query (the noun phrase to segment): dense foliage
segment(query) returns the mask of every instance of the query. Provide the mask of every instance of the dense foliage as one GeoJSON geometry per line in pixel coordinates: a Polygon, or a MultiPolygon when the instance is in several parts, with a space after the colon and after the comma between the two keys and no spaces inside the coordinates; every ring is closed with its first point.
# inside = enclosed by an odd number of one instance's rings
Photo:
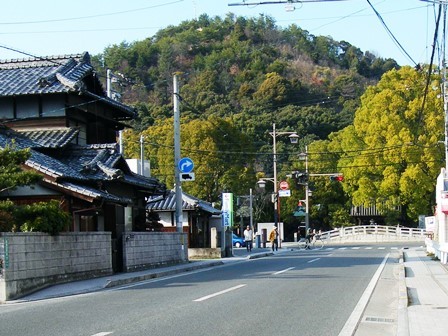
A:
{"type": "MultiPolygon", "coordinates": [[[[58,201],[54,200],[47,202],[40,202],[26,205],[16,204],[7,199],[0,201],[0,232],[17,231],[27,232],[32,231],[37,231],[55,234],[65,229],[70,222],[69,215],[61,207],[58,201]]],[[[0,150],[0,191],[15,190],[18,187],[33,185],[43,178],[35,172],[23,170],[21,167],[30,156],[30,150],[15,150],[13,146],[0,150]]]]}
{"type": "MultiPolygon", "coordinates": [[[[140,157],[139,136],[144,135],[146,158],[151,160],[152,174],[173,187],[173,73],[179,73],[182,123],[182,156],[192,157],[195,163],[196,182],[183,184],[184,190],[211,202],[219,202],[220,193],[224,191],[247,196],[249,188],[254,188],[258,177],[273,177],[273,149],[271,132],[274,122],[278,131],[297,131],[300,137],[299,146],[289,145],[287,137],[279,136],[277,140],[277,159],[278,181],[282,180],[294,170],[305,170],[304,163],[298,159],[298,154],[304,151],[307,144],[310,173],[344,172],[345,183],[333,183],[326,177],[316,177],[309,181],[313,193],[310,206],[312,226],[323,229],[346,224],[351,205],[387,204],[385,214],[392,220],[415,222],[417,214],[428,213],[431,207],[431,192],[440,161],[434,141],[441,132],[439,92],[435,89],[429,89],[424,108],[420,109],[425,91],[425,73],[409,68],[400,69],[394,60],[381,58],[359,49],[345,41],[335,41],[331,37],[313,36],[296,25],[280,29],[271,17],[245,18],[229,14],[224,18],[203,16],[159,31],[154,37],[139,41],[110,46],[94,60],[103,75],[108,67],[119,74],[123,101],[136,106],[138,117],[125,136],[126,157],[140,157]],[[402,146],[402,152],[391,152],[386,148],[402,146]],[[416,177],[421,175],[425,177],[418,182],[416,177]],[[410,188],[416,182],[420,188],[410,188]],[[370,155],[361,155],[366,149],[370,155]]],[[[281,200],[281,219],[295,227],[301,219],[292,216],[298,200],[304,199],[304,188],[290,180],[294,196],[281,200]]],[[[267,197],[258,197],[266,201],[267,212],[260,211],[258,220],[272,220],[272,205],[267,197]]],[[[438,88],[438,83],[431,83],[431,88],[438,88]]],[[[267,193],[274,187],[268,184],[267,193]]]]}

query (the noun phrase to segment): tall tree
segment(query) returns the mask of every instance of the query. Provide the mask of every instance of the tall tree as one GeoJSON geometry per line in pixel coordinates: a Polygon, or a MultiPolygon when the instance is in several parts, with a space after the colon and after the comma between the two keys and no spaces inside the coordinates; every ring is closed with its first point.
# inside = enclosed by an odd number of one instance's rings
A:
{"type": "Polygon", "coordinates": [[[404,223],[416,223],[418,215],[431,213],[434,200],[433,196],[435,181],[443,164],[443,152],[438,141],[443,139],[444,125],[443,103],[440,97],[440,78],[434,75],[428,81],[426,73],[409,67],[405,67],[399,70],[393,70],[385,74],[377,85],[369,87],[361,99],[361,106],[356,112],[353,126],[348,127],[331,137],[331,144],[340,154],[338,165],[345,177],[343,185],[346,192],[352,196],[353,205],[375,205],[386,214],[393,214],[398,209],[402,210],[394,216],[404,223]]]}
{"type": "MultiPolygon", "coordinates": [[[[238,195],[243,195],[248,193],[250,187],[254,186],[256,181],[254,170],[255,155],[249,137],[236,128],[231,120],[211,116],[206,119],[184,120],[181,126],[181,156],[192,158],[194,165],[195,181],[183,183],[183,190],[197,197],[210,202],[217,202],[223,191],[230,191],[238,195]]],[[[174,146],[173,119],[167,119],[142,132],[146,144],[144,153],[151,159],[151,172],[170,187],[174,187],[174,146]]],[[[125,138],[126,157],[139,157],[139,149],[138,134],[126,131],[125,138]]]]}

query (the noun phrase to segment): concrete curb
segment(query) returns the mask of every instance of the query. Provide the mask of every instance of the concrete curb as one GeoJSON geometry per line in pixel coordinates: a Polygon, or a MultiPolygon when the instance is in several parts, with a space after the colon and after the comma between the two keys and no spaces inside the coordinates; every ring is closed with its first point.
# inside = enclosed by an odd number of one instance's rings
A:
{"type": "Polygon", "coordinates": [[[222,261],[215,261],[213,262],[199,263],[195,265],[193,264],[188,266],[170,269],[171,270],[164,270],[158,269],[151,273],[143,275],[132,277],[128,277],[121,279],[110,280],[105,284],[104,288],[110,288],[137,282],[139,282],[156,278],[168,276],[181,273],[192,271],[199,269],[212,267],[222,265],[225,263],[222,261]]]}
{"type": "Polygon", "coordinates": [[[399,290],[398,297],[397,325],[397,336],[410,336],[409,326],[408,313],[407,307],[408,309],[408,296],[406,282],[406,278],[404,262],[404,253],[401,249],[399,252],[399,262],[398,269],[399,267],[398,279],[399,283],[398,290],[399,290]]]}

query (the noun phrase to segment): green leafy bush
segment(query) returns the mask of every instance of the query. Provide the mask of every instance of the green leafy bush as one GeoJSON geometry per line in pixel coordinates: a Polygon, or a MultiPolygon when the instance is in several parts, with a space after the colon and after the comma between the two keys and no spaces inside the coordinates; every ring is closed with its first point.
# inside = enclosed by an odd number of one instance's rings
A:
{"type": "Polygon", "coordinates": [[[14,227],[16,227],[13,213],[15,208],[14,204],[12,201],[6,200],[8,201],[1,201],[0,204],[0,232],[8,232],[15,231],[14,227]]]}
{"type": "Polygon", "coordinates": [[[45,232],[54,235],[66,229],[70,223],[70,215],[61,208],[59,202],[56,200],[52,200],[48,202],[40,202],[27,205],[17,206],[14,211],[14,216],[17,223],[21,223],[20,227],[20,231],[25,232],[45,232]]]}

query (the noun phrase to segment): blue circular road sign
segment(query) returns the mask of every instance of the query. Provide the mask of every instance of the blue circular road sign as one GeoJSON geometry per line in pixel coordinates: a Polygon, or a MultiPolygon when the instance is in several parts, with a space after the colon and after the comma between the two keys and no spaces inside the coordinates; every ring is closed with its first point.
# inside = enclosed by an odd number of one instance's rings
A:
{"type": "Polygon", "coordinates": [[[185,157],[181,159],[178,164],[178,169],[183,173],[189,173],[193,171],[194,165],[193,161],[189,158],[187,157],[185,157]]]}

